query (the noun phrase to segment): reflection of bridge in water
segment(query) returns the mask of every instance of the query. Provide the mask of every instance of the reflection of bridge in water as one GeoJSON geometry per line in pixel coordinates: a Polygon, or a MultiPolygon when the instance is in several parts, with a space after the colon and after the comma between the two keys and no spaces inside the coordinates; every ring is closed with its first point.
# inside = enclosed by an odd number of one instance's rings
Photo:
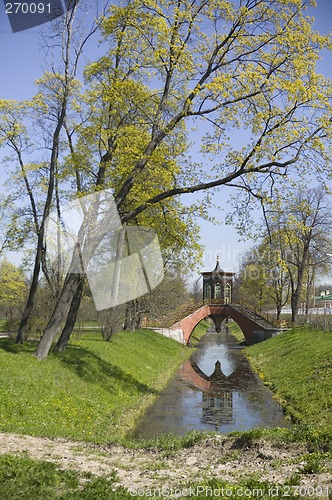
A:
{"type": "Polygon", "coordinates": [[[239,386],[245,390],[252,386],[252,381],[249,381],[247,376],[248,368],[248,363],[245,357],[238,367],[227,377],[222,371],[220,360],[216,362],[214,371],[210,376],[206,375],[199,367],[193,359],[188,360],[184,362],[179,372],[181,378],[195,388],[197,388],[205,392],[210,392],[224,390],[238,390],[239,386]]]}
{"type": "Polygon", "coordinates": [[[193,359],[187,360],[182,366],[179,372],[180,377],[187,382],[190,387],[201,390],[202,392],[203,408],[202,421],[209,424],[218,425],[222,423],[230,423],[233,419],[233,391],[239,391],[239,387],[244,391],[253,386],[252,380],[247,378],[248,364],[245,357],[238,367],[228,376],[223,373],[220,361],[216,361],[213,373],[209,376],[204,373],[193,359]]]}
{"type": "Polygon", "coordinates": [[[203,429],[226,433],[237,430],[244,430],[259,427],[282,427],[289,425],[285,420],[281,407],[272,399],[272,394],[263,384],[256,373],[252,370],[248,361],[232,334],[225,329],[218,335],[210,328],[207,334],[203,336],[191,360],[186,361],[152,407],[148,411],[138,426],[135,435],[140,438],[148,438],[171,432],[182,435],[193,429],[203,429]]]}

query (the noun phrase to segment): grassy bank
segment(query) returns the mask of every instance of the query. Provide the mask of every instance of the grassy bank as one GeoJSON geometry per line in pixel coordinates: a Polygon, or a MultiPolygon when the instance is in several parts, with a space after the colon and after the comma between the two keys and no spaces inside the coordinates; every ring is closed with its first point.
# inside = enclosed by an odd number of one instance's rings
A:
{"type": "Polygon", "coordinates": [[[239,343],[245,341],[245,338],[243,333],[241,329],[238,325],[238,324],[233,321],[230,321],[227,325],[227,327],[229,330],[239,343]]]}
{"type": "MultiPolygon", "coordinates": [[[[266,385],[274,392],[275,398],[283,407],[286,413],[295,425],[289,429],[254,429],[241,434],[243,438],[249,442],[262,437],[279,442],[292,441],[304,442],[319,449],[332,449],[332,332],[317,331],[307,326],[295,328],[261,343],[247,347],[244,350],[252,365],[266,385]]],[[[228,327],[239,343],[245,340],[242,331],[236,323],[232,322],[228,327]]]]}
{"type": "MultiPolygon", "coordinates": [[[[110,344],[102,342],[95,333],[85,334],[73,343],[63,355],[52,356],[44,363],[39,363],[30,355],[35,346],[27,345],[23,350],[8,339],[0,340],[0,359],[4,384],[1,388],[2,414],[0,420],[3,430],[38,435],[65,437],[101,443],[120,440],[149,402],[154,398],[176,368],[193,351],[150,331],[143,330],[134,334],[122,333],[115,336],[110,344]]],[[[226,488],[232,492],[220,498],[241,498],[236,492],[244,489],[262,491],[260,498],[269,499],[273,490],[276,498],[299,498],[291,492],[307,475],[314,486],[315,474],[326,474],[332,457],[332,397],[331,393],[332,371],[332,334],[313,331],[307,328],[297,328],[244,350],[266,384],[272,388],[290,416],[299,423],[290,429],[258,429],[234,434],[236,440],[228,451],[223,441],[212,446],[209,462],[215,447],[221,446],[217,464],[232,464],[246,452],[253,450],[252,460],[260,449],[259,439],[264,438],[275,442],[273,447],[261,452],[260,469],[267,466],[274,468],[270,481],[248,471],[237,477],[235,481],[225,479],[225,470],[216,472],[216,477],[204,476],[205,468],[198,484],[189,475],[179,475],[178,483],[183,484],[184,477],[186,487],[205,486],[208,490],[226,488]],[[297,466],[287,479],[273,479],[286,460],[293,469],[294,457],[285,458],[282,450],[288,450],[292,441],[300,444],[297,466]],[[272,459],[276,449],[281,451],[280,457],[272,459]]],[[[49,498],[74,499],[103,499],[114,498],[126,500],[132,497],[127,489],[117,487],[119,481],[113,473],[98,478],[90,473],[60,470],[56,465],[22,456],[17,457],[0,455],[0,497],[30,500],[49,498]]],[[[168,470],[167,458],[183,447],[187,448],[200,441],[201,437],[194,433],[182,438],[167,436],[149,445],[163,450],[160,463],[156,462],[152,471],[168,470]]],[[[205,332],[201,325],[193,335],[199,337],[205,332]]],[[[210,498],[210,493],[203,493],[196,498],[210,498]]],[[[185,461],[182,457],[180,470],[182,474],[185,461]]],[[[235,328],[237,336],[241,342],[241,332],[235,328]]],[[[146,473],[147,465],[143,464],[142,475],[146,473]]]]}
{"type": "Polygon", "coordinates": [[[200,339],[206,332],[206,331],[210,326],[210,325],[207,321],[203,320],[195,327],[194,332],[193,332],[190,339],[190,344],[192,347],[196,347],[200,339]]]}
{"type": "Polygon", "coordinates": [[[149,330],[141,330],[135,333],[123,332],[115,335],[109,343],[102,341],[100,334],[93,332],[84,333],[70,344],[63,354],[51,354],[45,362],[39,362],[32,354],[36,347],[33,342],[19,347],[10,338],[0,339],[1,384],[0,389],[0,431],[51,437],[60,437],[101,443],[119,440],[134,427],[137,420],[154,400],[184,359],[191,355],[192,350],[176,342],[149,330]]]}
{"type": "Polygon", "coordinates": [[[332,427],[332,333],[313,330],[309,327],[300,327],[283,333],[264,342],[246,348],[245,351],[267,385],[271,387],[287,412],[293,420],[305,424],[332,427]]]}

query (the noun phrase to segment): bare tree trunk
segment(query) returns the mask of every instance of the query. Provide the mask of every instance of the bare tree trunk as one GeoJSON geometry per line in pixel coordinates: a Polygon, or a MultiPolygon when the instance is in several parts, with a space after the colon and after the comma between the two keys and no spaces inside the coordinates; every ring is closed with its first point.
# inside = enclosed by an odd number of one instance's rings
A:
{"type": "Polygon", "coordinates": [[[67,345],[76,322],[77,316],[79,309],[81,301],[84,285],[83,279],[82,277],[79,283],[74,294],[68,314],[65,326],[57,343],[54,349],[59,352],[63,352],[67,345]]]}
{"type": "Polygon", "coordinates": [[[309,278],[307,282],[306,299],[306,303],[305,314],[308,322],[309,308],[310,310],[311,295],[313,291],[314,285],[314,270],[310,276],[310,272],[309,274],[309,278]]]}
{"type": "Polygon", "coordinates": [[[29,293],[26,305],[22,314],[19,329],[16,338],[16,344],[23,344],[25,339],[25,334],[27,323],[33,307],[34,303],[35,296],[37,291],[40,268],[40,258],[38,255],[38,248],[37,251],[33,274],[32,282],[30,286],[29,293]]]}
{"type": "Polygon", "coordinates": [[[308,321],[309,310],[310,304],[310,299],[311,287],[311,283],[307,283],[306,295],[305,310],[306,321],[308,321]]]}
{"type": "Polygon", "coordinates": [[[42,360],[46,358],[51,347],[54,338],[60,331],[63,320],[65,318],[75,294],[81,280],[81,276],[78,274],[68,274],[65,283],[63,287],[58,301],[54,311],[43,335],[39,343],[35,354],[38,359],[42,360]]]}
{"type": "Polygon", "coordinates": [[[298,316],[298,310],[299,298],[297,293],[295,291],[291,298],[291,319],[292,323],[296,323],[298,316]]]}
{"type": "Polygon", "coordinates": [[[129,331],[134,331],[134,325],[133,327],[135,312],[135,301],[131,301],[126,304],[124,330],[129,331]]]}
{"type": "Polygon", "coordinates": [[[124,328],[124,323],[126,307],[126,304],[121,304],[100,313],[99,318],[101,322],[102,326],[102,333],[104,341],[110,341],[114,334],[120,331],[124,328]]]}
{"type": "Polygon", "coordinates": [[[282,307],[281,301],[280,303],[279,299],[276,305],[276,320],[279,321],[280,319],[282,307]]]}
{"type": "Polygon", "coordinates": [[[44,249],[44,242],[45,226],[46,220],[49,215],[51,207],[54,188],[55,169],[58,156],[60,132],[62,127],[65,116],[67,104],[67,96],[65,96],[62,105],[61,113],[53,137],[53,141],[49,175],[48,188],[47,195],[44,207],[43,215],[38,234],[37,247],[33,275],[31,284],[27,303],[22,316],[19,329],[16,340],[17,343],[22,344],[24,340],[27,323],[33,307],[38,285],[39,276],[42,259],[42,253],[44,249]]]}
{"type": "Polygon", "coordinates": [[[137,330],[141,327],[143,313],[142,302],[138,298],[127,303],[125,318],[124,330],[131,331],[133,332],[137,330]]]}
{"type": "Polygon", "coordinates": [[[308,257],[309,247],[305,246],[303,252],[301,263],[298,270],[298,274],[297,285],[291,297],[292,320],[293,323],[296,323],[298,318],[298,311],[300,303],[301,293],[303,284],[305,269],[307,262],[308,257]]]}

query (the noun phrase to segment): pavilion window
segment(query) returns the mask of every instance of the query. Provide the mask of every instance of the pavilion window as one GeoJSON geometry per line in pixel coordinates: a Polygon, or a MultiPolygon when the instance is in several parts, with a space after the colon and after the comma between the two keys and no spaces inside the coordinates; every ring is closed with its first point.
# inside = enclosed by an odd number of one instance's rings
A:
{"type": "Polygon", "coordinates": [[[211,285],[209,284],[207,284],[205,288],[205,298],[207,299],[211,299],[211,285]]]}
{"type": "Polygon", "coordinates": [[[226,282],[224,290],[224,294],[225,304],[227,304],[231,303],[231,286],[228,282],[227,284],[226,282]]]}

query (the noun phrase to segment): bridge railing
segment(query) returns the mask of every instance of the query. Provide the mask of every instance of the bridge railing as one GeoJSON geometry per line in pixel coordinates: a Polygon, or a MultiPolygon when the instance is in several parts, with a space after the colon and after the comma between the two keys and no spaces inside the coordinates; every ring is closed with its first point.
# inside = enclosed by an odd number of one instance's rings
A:
{"type": "Polygon", "coordinates": [[[202,303],[198,303],[194,300],[193,300],[181,305],[176,309],[163,316],[163,317],[157,320],[146,318],[144,320],[143,327],[163,327],[167,328],[167,327],[171,326],[179,321],[189,314],[200,308],[202,305],[202,303]]]}
{"type": "Polygon", "coordinates": [[[264,321],[268,323],[272,326],[276,327],[280,326],[273,317],[259,310],[255,307],[251,305],[247,305],[243,300],[238,303],[227,303],[221,299],[205,299],[202,304],[222,304],[240,308],[250,317],[250,316],[254,319],[264,321]]]}
{"type": "Polygon", "coordinates": [[[258,312],[258,309],[254,307],[250,306],[243,302],[245,301],[241,301],[237,304],[233,304],[234,307],[238,307],[248,314],[248,316],[252,315],[253,319],[258,319],[265,321],[271,325],[273,327],[280,327],[279,323],[278,323],[274,317],[261,311],[258,312]]]}
{"type": "Polygon", "coordinates": [[[166,327],[171,326],[198,309],[204,305],[223,304],[232,306],[236,308],[237,306],[247,313],[248,316],[258,320],[260,319],[267,322],[272,326],[278,327],[279,326],[275,319],[270,317],[261,312],[258,313],[251,305],[251,307],[242,302],[240,303],[235,303],[225,304],[225,301],[219,298],[208,299],[198,302],[193,300],[180,306],[174,311],[173,311],[158,320],[145,317],[142,323],[142,327],[166,327]]]}
{"type": "Polygon", "coordinates": [[[213,298],[215,299],[204,299],[201,304],[203,305],[210,304],[223,304],[225,303],[224,300],[217,298],[213,298]]]}

